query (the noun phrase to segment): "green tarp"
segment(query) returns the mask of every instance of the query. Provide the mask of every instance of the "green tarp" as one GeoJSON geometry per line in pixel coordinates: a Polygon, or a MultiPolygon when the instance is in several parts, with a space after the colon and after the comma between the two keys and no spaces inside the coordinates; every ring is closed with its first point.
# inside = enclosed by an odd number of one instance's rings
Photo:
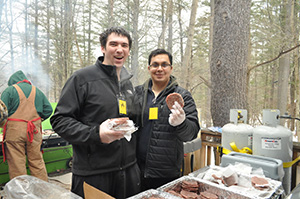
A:
{"type": "Polygon", "coordinates": [[[52,109],[53,107],[53,112],[49,118],[43,121],[42,124],[42,128],[43,130],[52,129],[52,127],[50,123],[50,118],[52,116],[57,105],[57,103],[53,103],[55,102],[51,103],[52,109]]]}

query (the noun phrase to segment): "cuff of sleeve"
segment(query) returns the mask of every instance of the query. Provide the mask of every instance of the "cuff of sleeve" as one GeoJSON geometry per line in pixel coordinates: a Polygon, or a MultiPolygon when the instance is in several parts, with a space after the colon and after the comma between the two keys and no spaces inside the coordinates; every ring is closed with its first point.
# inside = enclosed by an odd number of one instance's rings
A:
{"type": "Polygon", "coordinates": [[[98,141],[102,142],[101,141],[99,133],[99,126],[96,126],[92,128],[92,134],[91,132],[92,139],[96,141],[96,142],[100,142],[98,141]]]}
{"type": "Polygon", "coordinates": [[[180,125],[176,126],[177,131],[178,130],[185,129],[186,127],[186,123],[187,119],[185,119],[180,125]]]}

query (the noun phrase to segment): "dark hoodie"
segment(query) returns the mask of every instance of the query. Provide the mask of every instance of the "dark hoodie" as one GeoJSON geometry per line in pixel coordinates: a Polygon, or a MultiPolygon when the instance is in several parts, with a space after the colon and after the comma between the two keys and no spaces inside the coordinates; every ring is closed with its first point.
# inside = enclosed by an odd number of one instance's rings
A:
{"type": "MultiPolygon", "coordinates": [[[[11,75],[9,79],[8,84],[8,88],[6,88],[3,92],[1,96],[1,100],[4,102],[7,107],[8,111],[8,116],[12,115],[17,109],[19,105],[19,98],[17,90],[12,86],[17,83],[19,84],[17,85],[21,88],[27,98],[30,95],[32,87],[33,86],[26,82],[18,83],[19,82],[24,80],[28,80],[24,73],[20,70],[11,75]]],[[[38,113],[41,118],[45,120],[46,119],[52,114],[52,107],[50,103],[46,97],[43,93],[43,92],[36,88],[35,106],[38,113]]]]}

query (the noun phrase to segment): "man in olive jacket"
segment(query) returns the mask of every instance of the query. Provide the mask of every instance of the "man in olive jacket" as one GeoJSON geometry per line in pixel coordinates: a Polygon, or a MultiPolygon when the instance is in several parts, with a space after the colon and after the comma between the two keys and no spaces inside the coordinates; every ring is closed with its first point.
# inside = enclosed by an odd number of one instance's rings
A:
{"type": "Polygon", "coordinates": [[[42,129],[41,122],[49,117],[52,113],[52,107],[45,95],[37,88],[33,86],[22,71],[16,71],[10,78],[8,82],[9,87],[4,90],[1,96],[1,100],[5,103],[8,111],[8,118],[3,128],[4,145],[2,142],[2,147],[4,158],[4,162],[7,158],[10,179],[14,178],[14,177],[27,174],[26,163],[26,155],[27,157],[30,174],[47,182],[48,177],[41,150],[42,138],[42,129]]]}
{"type": "Polygon", "coordinates": [[[196,105],[190,93],[186,90],[178,85],[175,77],[171,75],[172,69],[172,55],[168,52],[162,49],[158,49],[151,52],[148,61],[148,70],[151,78],[142,85],[136,87],[136,100],[138,104],[137,108],[140,108],[141,115],[139,119],[139,124],[137,152],[138,161],[142,175],[142,190],[146,190],[152,188],[154,189],[171,181],[179,177],[181,173],[180,171],[184,156],[183,147],[183,142],[190,141],[197,137],[200,128],[198,120],[196,105]],[[184,107],[182,108],[177,101],[170,111],[166,103],[166,97],[173,92],[181,94],[184,101],[184,107]]]}

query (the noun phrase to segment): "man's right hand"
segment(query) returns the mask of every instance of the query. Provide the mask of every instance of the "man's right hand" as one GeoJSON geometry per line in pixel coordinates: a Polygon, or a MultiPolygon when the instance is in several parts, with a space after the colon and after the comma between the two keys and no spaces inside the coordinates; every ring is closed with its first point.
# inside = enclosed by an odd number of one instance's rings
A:
{"type": "Polygon", "coordinates": [[[116,140],[123,138],[126,132],[122,131],[116,131],[109,129],[108,124],[110,119],[108,119],[102,123],[99,128],[99,132],[100,138],[102,143],[104,143],[108,144],[116,140]]]}

